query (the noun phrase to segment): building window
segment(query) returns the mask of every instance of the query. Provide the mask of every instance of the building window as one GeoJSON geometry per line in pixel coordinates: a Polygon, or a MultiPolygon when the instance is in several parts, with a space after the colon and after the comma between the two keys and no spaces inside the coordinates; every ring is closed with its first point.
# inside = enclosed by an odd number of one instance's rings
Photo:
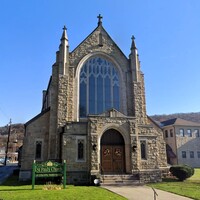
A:
{"type": "Polygon", "coordinates": [[[200,137],[199,130],[200,129],[196,129],[195,128],[194,133],[196,137],[200,137]]]}
{"type": "Polygon", "coordinates": [[[144,140],[145,141],[140,141],[141,153],[141,159],[147,159],[146,152],[146,141],[144,140]]]}
{"type": "Polygon", "coordinates": [[[186,151],[182,151],[182,158],[186,158],[186,151]]]}
{"type": "Polygon", "coordinates": [[[200,151],[197,151],[197,158],[200,158],[200,151]]]}
{"type": "Polygon", "coordinates": [[[190,158],[194,158],[194,152],[192,151],[190,151],[190,158]]]}
{"type": "Polygon", "coordinates": [[[79,136],[79,138],[78,136],[76,140],[77,148],[77,156],[76,160],[77,162],[81,162],[85,161],[86,157],[85,158],[86,152],[86,142],[85,137],[79,136]]]}
{"type": "Polygon", "coordinates": [[[83,140],[79,140],[78,143],[78,160],[83,160],[84,158],[84,141],[83,140]]]}
{"type": "Polygon", "coordinates": [[[35,159],[41,159],[42,157],[42,141],[36,141],[35,146],[36,144],[35,149],[35,159]]]}
{"type": "Polygon", "coordinates": [[[165,130],[165,138],[168,138],[168,130],[165,130]]]}
{"type": "Polygon", "coordinates": [[[182,137],[184,137],[184,129],[180,129],[179,131],[179,135],[182,137]]]}
{"type": "Polygon", "coordinates": [[[80,88],[79,109],[80,117],[85,117],[89,114],[99,114],[109,109],[114,108],[117,110],[120,110],[120,85],[119,74],[114,64],[111,62],[101,57],[93,57],[85,63],[81,69],[80,74],[80,88]]]}
{"type": "Polygon", "coordinates": [[[173,129],[170,129],[170,137],[173,137],[173,129]]]}
{"type": "Polygon", "coordinates": [[[191,129],[187,129],[187,133],[188,137],[192,137],[192,133],[191,129]]]}

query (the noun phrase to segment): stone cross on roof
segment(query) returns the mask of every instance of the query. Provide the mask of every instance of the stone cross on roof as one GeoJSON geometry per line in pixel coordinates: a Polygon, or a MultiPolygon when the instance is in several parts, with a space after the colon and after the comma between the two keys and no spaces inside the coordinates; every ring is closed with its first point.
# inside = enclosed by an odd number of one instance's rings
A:
{"type": "Polygon", "coordinates": [[[100,13],[97,17],[98,19],[98,26],[102,24],[102,18],[103,18],[100,13]]]}
{"type": "Polygon", "coordinates": [[[63,30],[67,30],[66,26],[64,24],[63,30]]]}

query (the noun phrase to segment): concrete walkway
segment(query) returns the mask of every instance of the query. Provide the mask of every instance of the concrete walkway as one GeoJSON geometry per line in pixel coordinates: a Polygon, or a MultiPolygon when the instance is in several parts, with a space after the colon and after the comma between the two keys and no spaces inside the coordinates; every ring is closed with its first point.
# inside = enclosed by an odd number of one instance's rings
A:
{"type": "Polygon", "coordinates": [[[151,187],[145,186],[129,186],[131,185],[125,186],[118,185],[116,186],[102,186],[102,187],[120,195],[125,197],[129,200],[191,200],[191,198],[188,198],[184,197],[174,194],[156,189],[155,190],[158,196],[157,195],[155,199],[154,196],[154,192],[151,187]]]}

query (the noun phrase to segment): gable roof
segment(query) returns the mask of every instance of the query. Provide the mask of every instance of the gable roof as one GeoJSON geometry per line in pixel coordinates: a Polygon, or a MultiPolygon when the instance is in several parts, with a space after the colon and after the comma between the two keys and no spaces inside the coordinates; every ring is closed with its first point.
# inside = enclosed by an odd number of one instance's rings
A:
{"type": "Polygon", "coordinates": [[[200,123],[196,123],[196,122],[189,121],[179,118],[172,118],[174,119],[165,120],[167,121],[162,121],[161,124],[163,126],[175,125],[190,126],[200,126],[200,123]]]}
{"type": "Polygon", "coordinates": [[[84,40],[77,46],[77,48],[76,46],[74,50],[70,52],[71,54],[75,52],[83,43],[87,41],[87,39],[93,35],[96,31],[101,30],[103,33],[104,31],[105,36],[106,34],[109,39],[115,46],[120,52],[124,57],[124,58],[128,59],[127,57],[119,47],[114,41],[104,28],[102,25],[102,24],[98,25],[84,40]]]}

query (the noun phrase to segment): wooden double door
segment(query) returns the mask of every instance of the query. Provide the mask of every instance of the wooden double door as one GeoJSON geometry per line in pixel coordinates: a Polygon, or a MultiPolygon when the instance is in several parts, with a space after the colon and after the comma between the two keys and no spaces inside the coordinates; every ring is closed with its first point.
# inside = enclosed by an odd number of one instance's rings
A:
{"type": "Polygon", "coordinates": [[[117,173],[123,173],[124,171],[124,146],[120,145],[112,145],[114,146],[108,145],[102,145],[102,150],[101,154],[102,162],[102,169],[104,173],[112,173],[110,174],[117,173]]]}
{"type": "Polygon", "coordinates": [[[103,135],[101,141],[101,169],[102,173],[109,174],[115,174],[124,173],[125,171],[125,161],[124,144],[124,140],[121,134],[117,131],[113,129],[106,131],[103,135]]]}

